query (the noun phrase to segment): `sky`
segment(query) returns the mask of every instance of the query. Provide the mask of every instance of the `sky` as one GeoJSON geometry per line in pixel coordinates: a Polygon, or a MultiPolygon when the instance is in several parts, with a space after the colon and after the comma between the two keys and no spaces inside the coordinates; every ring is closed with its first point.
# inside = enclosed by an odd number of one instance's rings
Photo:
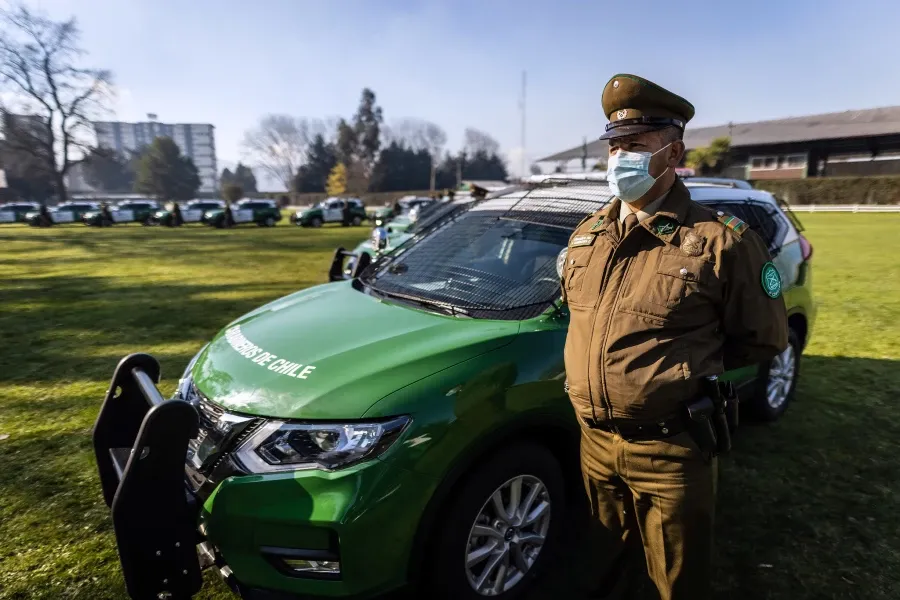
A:
{"type": "Polygon", "coordinates": [[[315,118],[353,115],[363,86],[374,90],[387,124],[407,116],[436,122],[448,133],[447,151],[459,150],[466,126],[484,130],[499,140],[512,174],[521,172],[523,149],[520,104],[523,71],[527,72],[525,164],[599,136],[606,122],[600,101],[604,85],[614,73],[637,73],[690,100],[697,109],[690,127],[900,104],[900,46],[896,39],[900,0],[755,0],[693,0],[689,2],[582,0],[255,0],[26,0],[59,20],[75,15],[81,29],[86,65],[112,69],[117,92],[115,119],[127,121],[146,120],[146,113],[156,113],[161,122],[213,123],[220,169],[242,159],[242,134],[268,112],[315,118]]]}

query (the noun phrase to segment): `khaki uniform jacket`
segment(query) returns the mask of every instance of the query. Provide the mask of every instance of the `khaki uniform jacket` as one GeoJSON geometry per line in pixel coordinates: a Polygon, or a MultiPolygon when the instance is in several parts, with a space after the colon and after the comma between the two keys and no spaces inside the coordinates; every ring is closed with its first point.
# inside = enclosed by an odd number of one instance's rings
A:
{"type": "Polygon", "coordinates": [[[728,218],[692,201],[684,184],[677,179],[657,213],[636,226],[620,241],[621,226],[617,221],[621,200],[615,199],[603,210],[582,221],[570,238],[562,280],[563,297],[571,314],[565,349],[565,365],[570,398],[579,416],[600,420],[614,418],[649,420],[665,418],[678,413],[681,404],[699,394],[699,378],[767,360],[787,348],[787,317],[783,297],[771,298],[763,288],[762,273],[771,256],[761,238],[745,226],[729,227],[722,223],[728,218]]]}

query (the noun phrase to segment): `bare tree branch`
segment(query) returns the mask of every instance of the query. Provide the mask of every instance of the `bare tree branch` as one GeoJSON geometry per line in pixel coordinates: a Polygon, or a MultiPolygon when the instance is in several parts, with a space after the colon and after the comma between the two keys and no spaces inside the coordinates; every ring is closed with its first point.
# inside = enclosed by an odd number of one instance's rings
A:
{"type": "Polygon", "coordinates": [[[426,150],[431,157],[431,189],[434,191],[437,166],[442,150],[446,144],[447,140],[446,134],[442,128],[436,124],[425,120],[410,118],[405,118],[393,122],[387,132],[387,139],[398,143],[414,150],[426,150]]]}
{"type": "Polygon", "coordinates": [[[271,175],[289,189],[298,169],[306,162],[310,144],[317,133],[326,134],[325,124],[321,121],[280,114],[271,114],[263,117],[255,128],[247,131],[244,136],[242,147],[249,159],[258,167],[271,175]]]}
{"type": "MultiPolygon", "coordinates": [[[[84,52],[78,47],[80,33],[74,18],[59,23],[21,4],[7,9],[0,9],[0,91],[10,92],[18,101],[15,111],[24,117],[4,118],[8,147],[42,164],[42,168],[54,178],[60,200],[66,199],[65,174],[81,160],[75,156],[87,147],[85,139],[89,133],[91,121],[106,112],[110,102],[111,78],[109,71],[82,67],[78,64],[84,52]],[[36,114],[37,119],[28,117],[36,114]]],[[[8,107],[6,116],[15,109],[8,107]]]]}
{"type": "Polygon", "coordinates": [[[495,155],[499,153],[500,145],[494,138],[485,132],[472,128],[467,128],[464,133],[464,143],[463,150],[470,156],[480,151],[488,155],[495,155]]]}

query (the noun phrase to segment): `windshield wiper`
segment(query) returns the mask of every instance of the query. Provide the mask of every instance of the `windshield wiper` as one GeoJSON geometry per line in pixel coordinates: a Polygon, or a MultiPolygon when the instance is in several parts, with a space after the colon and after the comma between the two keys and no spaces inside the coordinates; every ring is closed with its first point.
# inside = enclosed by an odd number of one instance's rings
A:
{"type": "Polygon", "coordinates": [[[468,312],[451,304],[395,292],[388,292],[380,290],[369,284],[369,289],[382,297],[400,300],[412,304],[425,308],[436,310],[438,312],[452,316],[470,318],[468,312]]]}

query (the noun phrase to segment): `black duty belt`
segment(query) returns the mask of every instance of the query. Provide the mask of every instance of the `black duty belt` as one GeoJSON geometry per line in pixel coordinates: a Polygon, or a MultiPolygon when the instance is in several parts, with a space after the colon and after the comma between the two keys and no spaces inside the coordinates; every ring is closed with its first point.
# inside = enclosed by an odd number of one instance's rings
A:
{"type": "Polygon", "coordinates": [[[651,421],[624,419],[598,420],[590,418],[581,418],[588,428],[601,430],[619,434],[623,438],[630,441],[664,439],[678,434],[686,430],[684,420],[676,415],[668,418],[651,421]]]}

